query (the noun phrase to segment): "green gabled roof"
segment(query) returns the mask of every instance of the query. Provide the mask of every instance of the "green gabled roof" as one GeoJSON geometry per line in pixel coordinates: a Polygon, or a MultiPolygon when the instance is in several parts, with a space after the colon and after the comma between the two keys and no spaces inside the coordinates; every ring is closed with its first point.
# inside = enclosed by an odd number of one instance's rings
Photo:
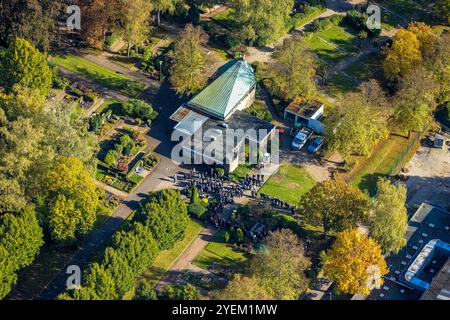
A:
{"type": "Polygon", "coordinates": [[[256,85],[256,78],[252,67],[245,60],[233,60],[230,67],[209,85],[188,102],[188,104],[220,119],[225,119],[231,114],[234,108],[249,92],[256,85]]]}

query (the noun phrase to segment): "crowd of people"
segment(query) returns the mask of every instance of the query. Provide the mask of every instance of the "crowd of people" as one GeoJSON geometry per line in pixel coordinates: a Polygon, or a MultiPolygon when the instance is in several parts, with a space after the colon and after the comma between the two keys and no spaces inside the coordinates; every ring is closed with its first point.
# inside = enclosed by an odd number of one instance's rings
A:
{"type": "Polygon", "coordinates": [[[210,210],[208,222],[212,225],[217,228],[221,227],[227,230],[241,228],[245,234],[255,239],[264,236],[265,232],[264,228],[260,228],[257,232],[252,232],[244,227],[241,227],[236,221],[232,221],[224,212],[225,205],[235,204],[235,198],[239,198],[243,196],[245,191],[250,191],[252,198],[268,203],[279,209],[286,210],[293,214],[295,213],[295,207],[277,198],[261,193],[258,199],[258,190],[264,183],[264,175],[258,174],[247,176],[236,183],[226,176],[220,175],[211,168],[209,170],[201,171],[196,171],[194,168],[178,177],[174,175],[174,182],[182,179],[185,183],[183,193],[188,196],[192,192],[192,188],[195,186],[200,197],[206,197],[215,204],[210,210]]]}

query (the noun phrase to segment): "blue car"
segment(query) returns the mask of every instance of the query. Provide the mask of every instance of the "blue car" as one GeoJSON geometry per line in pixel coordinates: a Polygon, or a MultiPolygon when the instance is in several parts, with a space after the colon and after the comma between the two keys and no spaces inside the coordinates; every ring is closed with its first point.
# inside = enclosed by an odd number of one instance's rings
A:
{"type": "Polygon", "coordinates": [[[315,153],[319,150],[323,143],[323,138],[318,137],[317,139],[316,137],[308,147],[307,150],[311,153],[315,153]]]}

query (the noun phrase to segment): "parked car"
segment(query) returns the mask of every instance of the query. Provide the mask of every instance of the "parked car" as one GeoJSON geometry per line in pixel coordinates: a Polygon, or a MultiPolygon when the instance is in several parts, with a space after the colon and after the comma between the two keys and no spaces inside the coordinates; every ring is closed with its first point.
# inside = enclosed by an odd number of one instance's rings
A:
{"type": "Polygon", "coordinates": [[[323,138],[319,137],[316,137],[308,147],[307,150],[311,153],[315,153],[319,150],[323,143],[323,138]]]}
{"type": "Polygon", "coordinates": [[[309,128],[305,127],[303,127],[295,136],[291,146],[293,150],[299,150],[305,145],[306,141],[310,138],[313,133],[313,130],[309,128]]]}

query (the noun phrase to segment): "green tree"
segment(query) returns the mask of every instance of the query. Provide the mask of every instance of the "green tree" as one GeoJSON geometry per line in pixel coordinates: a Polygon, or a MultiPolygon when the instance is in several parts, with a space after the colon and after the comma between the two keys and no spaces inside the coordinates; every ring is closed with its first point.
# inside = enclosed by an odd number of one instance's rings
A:
{"type": "Polygon", "coordinates": [[[338,151],[342,156],[347,157],[353,154],[370,156],[373,147],[383,139],[388,138],[387,121],[389,114],[384,106],[377,103],[382,101],[386,101],[385,95],[377,83],[373,83],[366,85],[362,85],[359,92],[353,92],[348,94],[342,99],[340,108],[335,110],[335,115],[329,118],[325,133],[329,140],[328,145],[328,150],[338,151]]]}
{"type": "Polygon", "coordinates": [[[17,282],[17,276],[14,269],[13,263],[10,259],[10,256],[8,252],[4,247],[0,245],[0,299],[4,298],[10,291],[12,286],[17,282]]]}
{"type": "Polygon", "coordinates": [[[8,92],[12,91],[14,85],[18,85],[30,89],[36,89],[44,96],[48,95],[52,80],[52,72],[46,61],[45,56],[38,51],[34,46],[24,39],[20,38],[16,38],[11,41],[0,63],[0,85],[4,87],[8,92]]]}
{"type": "Polygon", "coordinates": [[[433,9],[436,14],[441,17],[448,23],[450,23],[450,1],[448,0],[436,0],[435,4],[433,9]]]}
{"type": "Polygon", "coordinates": [[[417,64],[421,62],[422,60],[420,49],[420,43],[415,34],[405,29],[400,29],[396,34],[391,48],[387,49],[386,56],[384,63],[384,70],[386,78],[390,80],[396,80],[405,74],[417,64]]]}
{"type": "Polygon", "coordinates": [[[282,300],[293,300],[298,299],[301,294],[306,291],[308,285],[308,281],[305,275],[305,271],[310,265],[309,259],[305,257],[303,245],[292,231],[287,229],[282,229],[274,232],[270,232],[264,243],[267,249],[266,251],[260,251],[251,259],[249,269],[258,281],[260,286],[266,290],[269,296],[282,300]]]}
{"type": "Polygon", "coordinates": [[[298,96],[308,99],[314,96],[316,90],[314,76],[315,78],[316,68],[314,56],[311,52],[305,39],[299,36],[296,36],[285,39],[282,45],[276,48],[274,54],[274,59],[270,67],[270,75],[272,79],[275,92],[286,100],[290,100],[298,96]]]}
{"type": "Polygon", "coordinates": [[[108,151],[104,158],[104,162],[109,166],[113,166],[116,162],[119,156],[119,155],[116,150],[111,149],[111,150],[108,151]]]}
{"type": "Polygon", "coordinates": [[[207,60],[202,45],[206,43],[207,39],[206,33],[199,27],[195,27],[189,23],[183,31],[180,37],[176,42],[172,56],[172,64],[170,72],[170,81],[177,94],[184,95],[190,95],[198,91],[204,87],[207,80],[205,71],[207,60]]]}
{"type": "Polygon", "coordinates": [[[35,127],[30,119],[22,118],[8,122],[2,108],[0,110],[0,118],[4,118],[0,123],[0,190],[2,191],[0,199],[0,213],[7,212],[17,212],[24,208],[27,203],[27,186],[32,177],[28,175],[34,168],[32,167],[42,159],[46,159],[47,154],[46,149],[41,143],[44,135],[43,130],[35,127]]]}
{"type": "Polygon", "coordinates": [[[52,167],[46,179],[48,192],[44,206],[41,210],[41,217],[53,240],[59,243],[66,244],[72,244],[81,237],[85,235],[92,229],[97,218],[97,208],[99,204],[99,199],[97,193],[97,188],[92,178],[84,168],[83,162],[75,158],[59,157],[52,167]]]}
{"type": "Polygon", "coordinates": [[[219,300],[265,300],[274,299],[260,284],[258,280],[254,277],[248,277],[238,274],[236,274],[233,279],[229,281],[226,287],[222,290],[213,291],[210,295],[212,299],[219,300]]]}
{"type": "Polygon", "coordinates": [[[7,213],[0,216],[0,299],[7,295],[17,280],[16,272],[22,268],[31,264],[38,253],[43,243],[43,236],[42,231],[38,223],[34,209],[29,206],[17,214],[7,213]]]}
{"type": "Polygon", "coordinates": [[[333,246],[327,253],[327,260],[323,270],[325,275],[335,282],[339,291],[351,294],[361,294],[368,295],[373,287],[383,285],[383,276],[388,273],[388,268],[382,254],[382,251],[378,243],[369,237],[361,234],[355,228],[354,230],[348,229],[338,234],[336,241],[333,246]]]}
{"type": "Polygon", "coordinates": [[[17,270],[31,264],[34,260],[40,248],[43,244],[43,235],[41,227],[39,226],[34,207],[28,206],[18,214],[5,214],[0,216],[0,245],[4,247],[10,254],[10,259],[17,270]]]}
{"type": "Polygon", "coordinates": [[[157,297],[156,292],[153,288],[153,287],[149,282],[145,281],[140,281],[137,286],[135,291],[134,300],[157,300],[157,297]]]}
{"type": "Polygon", "coordinates": [[[435,81],[439,86],[438,103],[443,104],[450,101],[450,55],[448,54],[450,51],[450,33],[443,33],[438,40],[436,47],[436,51],[435,56],[431,59],[430,64],[430,69],[434,73],[435,81]]]}
{"type": "Polygon", "coordinates": [[[264,45],[272,43],[279,39],[286,31],[286,23],[293,8],[294,4],[294,0],[233,0],[230,4],[233,9],[234,7],[233,15],[234,19],[241,25],[242,36],[249,41],[255,40],[257,45],[264,45]]]}
{"type": "Polygon", "coordinates": [[[187,226],[189,220],[187,212],[187,206],[182,200],[178,191],[174,190],[164,190],[152,193],[151,193],[146,202],[142,207],[140,214],[139,219],[143,221],[147,227],[151,230],[160,250],[164,250],[172,248],[176,242],[184,238],[187,226]]]}
{"type": "Polygon", "coordinates": [[[116,291],[115,280],[109,272],[101,265],[97,263],[90,264],[90,266],[85,275],[85,280],[86,286],[93,289],[97,297],[101,300],[115,300],[121,298],[116,291]]]}
{"type": "Polygon", "coordinates": [[[21,37],[43,50],[47,52],[50,47],[52,37],[58,36],[55,23],[57,16],[60,12],[63,2],[59,0],[10,0],[1,2],[0,39],[0,43],[6,43],[9,37],[21,37]]]}
{"type": "Polygon", "coordinates": [[[121,31],[122,37],[128,46],[127,55],[130,56],[131,50],[134,47],[138,47],[142,46],[148,37],[150,31],[150,27],[149,22],[152,6],[152,2],[149,0],[130,0],[126,2],[126,7],[125,12],[126,12],[124,24],[121,31]]]}
{"type": "Polygon", "coordinates": [[[113,248],[115,248],[118,254],[126,260],[132,271],[136,275],[141,273],[152,264],[158,253],[158,246],[149,228],[137,222],[134,222],[129,231],[121,231],[115,234],[113,238],[113,248]]]}
{"type": "Polygon", "coordinates": [[[323,227],[325,237],[331,232],[338,232],[349,228],[356,227],[358,223],[366,221],[368,216],[368,199],[362,192],[354,188],[341,180],[332,180],[317,183],[310,191],[303,195],[300,201],[300,212],[301,216],[306,222],[315,226],[323,227]]]}
{"type": "Polygon", "coordinates": [[[163,13],[167,12],[172,14],[175,11],[177,0],[153,0],[152,2],[154,10],[157,12],[157,21],[158,27],[160,24],[160,17],[161,13],[163,13]]]}
{"type": "Polygon", "coordinates": [[[89,287],[81,287],[81,288],[68,291],[59,295],[58,295],[57,299],[60,300],[101,300],[98,296],[93,288],[89,287]]]}
{"type": "Polygon", "coordinates": [[[407,231],[408,219],[407,210],[405,206],[407,190],[403,184],[394,185],[387,179],[380,179],[377,184],[377,194],[373,205],[370,223],[370,236],[380,244],[385,254],[397,254],[406,243],[405,236],[407,231]]]}
{"type": "Polygon", "coordinates": [[[166,286],[164,293],[164,295],[167,299],[172,300],[199,300],[200,296],[196,288],[196,287],[189,283],[185,285],[170,285],[166,286]]]}
{"type": "Polygon", "coordinates": [[[394,98],[394,109],[391,121],[400,129],[410,131],[410,130],[421,131],[425,130],[432,120],[432,113],[436,106],[436,99],[439,93],[439,88],[434,79],[434,75],[423,67],[421,66],[413,69],[399,81],[399,89],[394,98]]]}
{"type": "Polygon", "coordinates": [[[107,272],[111,275],[112,279],[114,279],[115,287],[115,291],[118,297],[123,297],[125,293],[126,293],[132,289],[135,283],[135,275],[129,265],[125,257],[118,253],[118,251],[110,247],[108,247],[105,252],[102,264],[107,272]]]}
{"type": "Polygon", "coordinates": [[[200,202],[200,198],[198,192],[195,182],[191,189],[190,204],[196,204],[200,202]]]}
{"type": "Polygon", "coordinates": [[[158,114],[152,107],[151,105],[142,100],[136,99],[129,99],[128,101],[122,104],[122,109],[123,113],[132,117],[136,117],[141,119],[143,120],[147,120],[149,119],[154,120],[158,114]]]}

